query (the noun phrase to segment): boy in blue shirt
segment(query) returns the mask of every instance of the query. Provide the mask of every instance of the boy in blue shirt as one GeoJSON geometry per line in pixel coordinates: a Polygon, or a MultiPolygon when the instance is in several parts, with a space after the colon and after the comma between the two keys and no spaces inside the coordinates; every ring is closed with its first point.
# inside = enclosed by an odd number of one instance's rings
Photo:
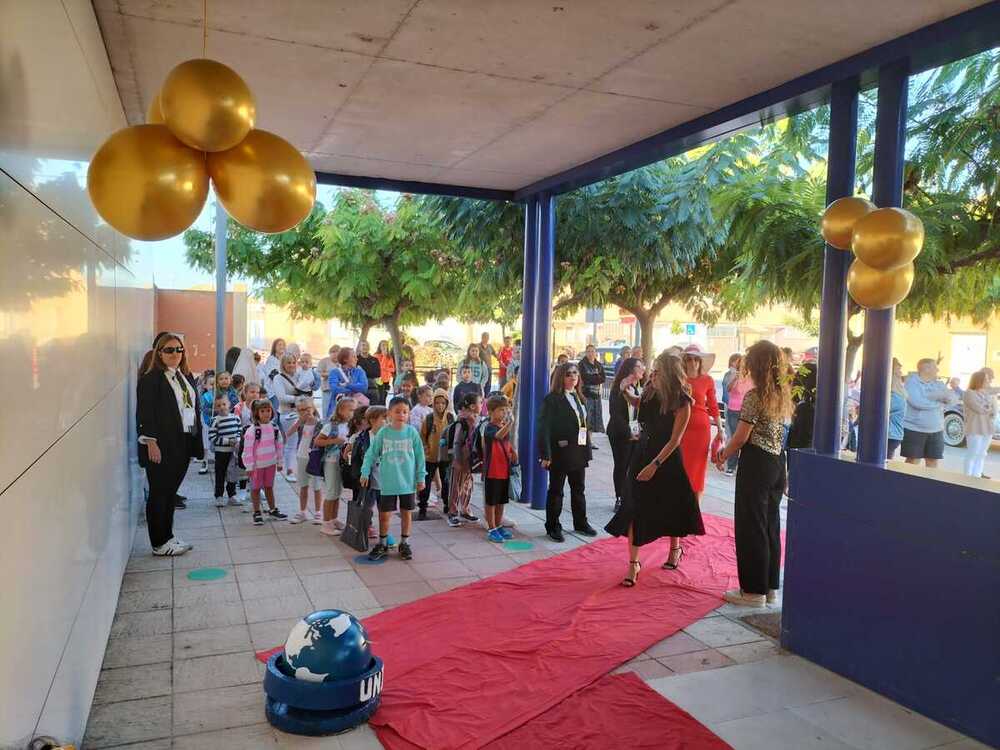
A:
{"type": "Polygon", "coordinates": [[[365,454],[359,483],[366,488],[374,466],[379,465],[380,496],[378,501],[379,519],[379,541],[369,553],[369,560],[383,559],[388,553],[387,539],[391,515],[398,507],[401,519],[400,557],[405,560],[412,560],[412,551],[409,542],[416,493],[424,489],[426,468],[423,446],[419,432],[408,423],[410,406],[407,399],[397,396],[390,400],[388,407],[388,423],[373,436],[370,447],[365,454]]]}

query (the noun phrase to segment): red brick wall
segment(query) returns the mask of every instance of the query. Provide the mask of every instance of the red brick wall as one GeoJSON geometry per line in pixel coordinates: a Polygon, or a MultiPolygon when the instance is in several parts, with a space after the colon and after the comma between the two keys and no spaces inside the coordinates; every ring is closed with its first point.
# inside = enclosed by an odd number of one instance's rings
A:
{"type": "MultiPolygon", "coordinates": [[[[215,339],[215,291],[155,289],[154,331],[169,331],[183,334],[188,363],[192,371],[199,372],[205,369],[214,369],[216,362],[215,339]]],[[[233,294],[227,292],[225,342],[233,342],[233,294]]]]}

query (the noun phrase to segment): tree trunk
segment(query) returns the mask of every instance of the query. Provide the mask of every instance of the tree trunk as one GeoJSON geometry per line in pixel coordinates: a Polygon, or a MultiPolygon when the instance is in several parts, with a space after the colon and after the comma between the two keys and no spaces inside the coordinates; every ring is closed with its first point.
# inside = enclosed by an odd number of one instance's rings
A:
{"type": "Polygon", "coordinates": [[[643,356],[643,360],[648,363],[652,360],[653,335],[655,320],[655,315],[649,312],[643,311],[635,311],[636,316],[640,329],[640,339],[643,356]]]}
{"type": "Polygon", "coordinates": [[[394,360],[397,373],[401,371],[402,353],[402,338],[399,326],[399,314],[395,313],[385,319],[384,323],[390,335],[394,360]]]}
{"type": "Polygon", "coordinates": [[[362,324],[360,328],[359,343],[362,341],[367,341],[371,329],[373,325],[371,321],[367,321],[362,324]]]}

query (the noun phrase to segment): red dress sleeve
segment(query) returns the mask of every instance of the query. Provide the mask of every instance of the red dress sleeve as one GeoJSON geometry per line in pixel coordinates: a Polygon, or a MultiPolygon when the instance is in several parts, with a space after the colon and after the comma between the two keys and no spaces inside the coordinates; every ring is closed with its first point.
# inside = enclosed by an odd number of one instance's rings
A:
{"type": "Polygon", "coordinates": [[[705,389],[706,405],[709,416],[718,419],[720,416],[714,381],[710,375],[703,375],[706,384],[705,389]]]}

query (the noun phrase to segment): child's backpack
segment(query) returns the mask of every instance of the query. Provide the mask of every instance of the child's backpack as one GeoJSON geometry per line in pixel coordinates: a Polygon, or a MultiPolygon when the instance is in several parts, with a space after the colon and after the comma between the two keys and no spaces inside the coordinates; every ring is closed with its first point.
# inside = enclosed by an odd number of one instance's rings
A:
{"type": "MultiPolygon", "coordinates": [[[[431,434],[434,426],[434,413],[432,412],[425,417],[421,429],[421,438],[424,439],[431,434]]],[[[442,432],[442,440],[443,438],[443,434],[454,422],[454,416],[449,412],[445,412],[446,424],[445,431],[442,432]]],[[[443,462],[441,451],[439,450],[438,460],[443,462]]],[[[439,438],[439,446],[441,445],[441,441],[439,438]]]]}
{"type": "Polygon", "coordinates": [[[485,448],[485,427],[489,420],[481,418],[471,432],[469,436],[469,444],[470,470],[472,474],[481,473],[483,464],[485,448]]]}
{"type": "Polygon", "coordinates": [[[365,430],[358,435],[350,454],[350,461],[346,475],[344,484],[348,489],[356,490],[359,486],[364,459],[371,442],[371,435],[369,430],[365,430]]]}
{"type": "Polygon", "coordinates": [[[442,433],[439,443],[439,461],[450,462],[454,459],[456,434],[463,420],[453,420],[442,433]]]}
{"type": "Polygon", "coordinates": [[[246,470],[245,460],[244,462],[245,436],[248,428],[241,428],[240,437],[237,444],[236,459],[237,464],[241,469],[246,470]]]}

